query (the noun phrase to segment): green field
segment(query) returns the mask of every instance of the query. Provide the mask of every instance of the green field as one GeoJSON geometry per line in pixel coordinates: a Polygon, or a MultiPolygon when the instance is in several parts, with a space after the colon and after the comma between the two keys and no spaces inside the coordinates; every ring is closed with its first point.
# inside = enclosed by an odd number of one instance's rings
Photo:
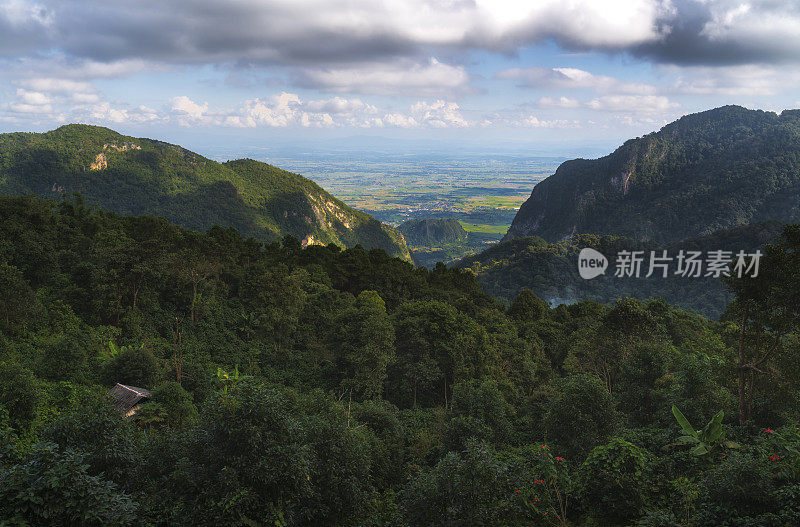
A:
{"type": "Polygon", "coordinates": [[[508,225],[499,225],[479,224],[469,223],[461,221],[460,223],[465,230],[469,232],[492,234],[496,234],[503,235],[507,231],[508,225]]]}

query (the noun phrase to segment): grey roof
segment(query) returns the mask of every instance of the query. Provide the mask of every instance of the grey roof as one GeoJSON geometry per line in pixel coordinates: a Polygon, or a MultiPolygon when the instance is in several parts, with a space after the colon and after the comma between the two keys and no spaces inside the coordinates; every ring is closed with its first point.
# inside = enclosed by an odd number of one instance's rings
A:
{"type": "Polygon", "coordinates": [[[124,385],[118,383],[109,390],[108,394],[115,408],[122,412],[128,412],[136,405],[144,400],[149,398],[151,394],[147,389],[124,385]]]}

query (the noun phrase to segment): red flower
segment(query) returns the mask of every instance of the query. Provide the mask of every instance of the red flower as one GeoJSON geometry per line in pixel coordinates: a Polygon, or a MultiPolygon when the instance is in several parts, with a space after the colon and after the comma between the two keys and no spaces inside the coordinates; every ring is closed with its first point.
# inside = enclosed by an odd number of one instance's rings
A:
{"type": "Polygon", "coordinates": [[[544,480],[540,479],[537,479],[533,481],[535,482],[533,483],[538,484],[544,484],[544,480]]]}
{"type": "Polygon", "coordinates": [[[774,433],[774,430],[770,429],[767,429],[763,431],[768,434],[774,433]]]}
{"type": "Polygon", "coordinates": [[[564,458],[562,457],[556,457],[556,459],[555,457],[556,461],[564,461],[564,458]]]}
{"type": "Polygon", "coordinates": [[[782,459],[781,456],[775,455],[771,455],[770,458],[771,461],[776,462],[781,460],[782,459]]]}

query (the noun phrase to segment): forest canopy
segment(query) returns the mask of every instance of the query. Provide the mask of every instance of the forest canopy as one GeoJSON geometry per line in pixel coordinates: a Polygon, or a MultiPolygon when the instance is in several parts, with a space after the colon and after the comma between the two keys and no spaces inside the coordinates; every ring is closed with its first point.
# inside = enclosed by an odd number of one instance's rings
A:
{"type": "Polygon", "coordinates": [[[800,275],[800,228],[790,225],[766,251],[760,278],[728,284],[733,300],[718,322],[674,307],[662,300],[585,301],[554,307],[526,288],[505,306],[484,292],[471,271],[438,266],[426,271],[376,249],[302,246],[295,237],[268,244],[219,226],[200,234],[153,216],[120,216],[88,206],[79,197],[59,202],[30,197],[0,197],[0,515],[8,525],[647,525],[793,525],[800,517],[800,448],[796,277],[800,275]],[[151,397],[128,419],[112,406],[106,393],[117,383],[146,390],[151,397]]]}

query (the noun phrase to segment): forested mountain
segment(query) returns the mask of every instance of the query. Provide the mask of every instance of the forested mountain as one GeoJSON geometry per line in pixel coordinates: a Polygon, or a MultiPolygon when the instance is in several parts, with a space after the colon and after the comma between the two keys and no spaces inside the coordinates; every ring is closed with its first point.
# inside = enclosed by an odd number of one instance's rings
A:
{"type": "Polygon", "coordinates": [[[439,266],[428,271],[374,249],[307,246],[292,237],[268,245],[219,226],[201,233],[172,225],[162,218],[121,216],[85,206],[79,199],[55,201],[29,196],[0,198],[0,523],[7,525],[68,526],[395,526],[485,525],[494,527],[559,526],[796,525],[800,514],[800,438],[798,409],[800,226],[788,226],[777,244],[767,247],[760,278],[727,282],[736,297],[720,323],[657,302],[623,299],[608,306],[590,301],[552,308],[526,289],[506,309],[482,291],[471,272],[439,266]],[[149,396],[130,418],[111,405],[107,393],[118,382],[149,396]]]}
{"type": "Polygon", "coordinates": [[[266,245],[219,226],[199,234],[154,217],[121,217],[74,201],[0,197],[0,518],[8,525],[377,526],[461,525],[518,526],[548,524],[564,526],[793,525],[800,516],[800,433],[797,428],[797,317],[800,226],[787,227],[779,244],[769,247],[760,279],[729,283],[736,296],[723,323],[711,322],[658,301],[621,300],[609,306],[587,301],[552,309],[526,289],[506,309],[482,292],[471,273],[439,266],[428,272],[376,249],[301,246],[296,238],[266,245]],[[105,395],[116,382],[149,391],[150,397],[129,419],[112,406],[105,395]],[[760,366],[743,383],[737,372],[752,362],[760,366]]]}
{"type": "Polygon", "coordinates": [[[466,240],[467,238],[467,233],[457,219],[450,218],[444,219],[418,219],[405,221],[397,227],[404,235],[408,244],[412,246],[436,247],[445,244],[450,244],[466,240]]]}
{"type": "Polygon", "coordinates": [[[486,291],[496,297],[511,301],[524,289],[530,289],[540,297],[556,305],[563,302],[570,303],[582,300],[590,300],[607,303],[626,297],[643,299],[662,298],[676,306],[716,319],[731,301],[732,295],[719,280],[711,277],[688,278],[671,274],[666,279],[657,274],[645,279],[646,266],[640,278],[616,277],[613,258],[620,251],[644,251],[648,256],[652,250],[660,254],[665,250],[673,258],[681,251],[701,251],[705,256],[711,251],[730,251],[734,254],[741,250],[751,252],[778,238],[783,228],[782,222],[772,222],[745,225],[664,245],[614,235],[576,235],[562,241],[550,243],[539,237],[523,237],[501,242],[478,254],[462,259],[456,267],[471,269],[486,291]],[[610,266],[606,273],[590,280],[580,278],[577,267],[579,251],[586,247],[593,248],[609,258],[610,266]]]}
{"type": "Polygon", "coordinates": [[[303,245],[333,243],[343,247],[383,248],[388,254],[410,260],[410,255],[402,235],[394,228],[379,222],[367,214],[348,207],[310,180],[264,163],[247,159],[218,163],[175,145],[153,140],[124,136],[106,128],[84,125],[67,125],[46,133],[12,133],[0,135],[0,194],[22,195],[31,194],[52,198],[79,192],[88,203],[126,215],[152,214],[162,216],[179,225],[204,230],[215,224],[235,228],[245,236],[252,236],[265,241],[277,241],[287,234],[297,237],[303,245]]]}
{"type": "Polygon", "coordinates": [[[736,106],[725,107],[685,116],[654,133],[628,141],[610,155],[594,160],[577,159],[563,163],[553,175],[536,185],[516,216],[504,239],[536,235],[551,242],[576,233],[620,235],[664,244],[748,223],[775,220],[787,222],[800,220],[800,110],[786,110],[779,115],[771,112],[755,111],[736,106]]]}

